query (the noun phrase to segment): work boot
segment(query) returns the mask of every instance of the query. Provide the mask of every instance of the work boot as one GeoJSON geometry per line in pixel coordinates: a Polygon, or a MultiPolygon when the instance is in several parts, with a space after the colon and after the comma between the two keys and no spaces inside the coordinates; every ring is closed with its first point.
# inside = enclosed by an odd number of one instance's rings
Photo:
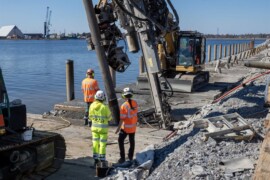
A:
{"type": "Polygon", "coordinates": [[[125,162],[125,159],[121,158],[118,160],[118,164],[121,164],[125,162]]]}
{"type": "Polygon", "coordinates": [[[99,162],[99,160],[97,159],[95,159],[94,165],[95,169],[96,167],[99,162]]]}
{"type": "Polygon", "coordinates": [[[88,124],[88,117],[84,117],[85,122],[84,125],[87,126],[88,124]]]}
{"type": "Polygon", "coordinates": [[[88,121],[88,126],[91,127],[92,125],[92,121],[88,121]]]}

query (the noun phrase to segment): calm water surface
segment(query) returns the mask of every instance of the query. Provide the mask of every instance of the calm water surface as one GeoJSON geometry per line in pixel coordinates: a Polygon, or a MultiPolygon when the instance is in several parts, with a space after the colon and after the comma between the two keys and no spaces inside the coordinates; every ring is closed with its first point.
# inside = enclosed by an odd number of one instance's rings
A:
{"type": "MultiPolygon", "coordinates": [[[[27,111],[30,113],[42,113],[53,109],[54,104],[66,101],[65,72],[66,62],[68,58],[74,61],[75,89],[75,99],[82,99],[82,95],[80,87],[82,79],[85,77],[85,73],[88,68],[93,68],[95,71],[95,77],[100,83],[100,88],[104,90],[102,79],[99,69],[95,51],[87,51],[85,40],[65,40],[61,41],[57,40],[25,40],[18,41],[14,40],[0,40],[0,66],[2,69],[10,100],[19,99],[27,106],[27,111]]],[[[117,73],[117,85],[135,82],[139,71],[138,68],[138,61],[140,53],[128,55],[132,63],[124,73],[117,73]]],[[[216,40],[208,40],[206,44],[221,44],[243,43],[246,41],[216,40]]],[[[254,44],[258,44],[264,42],[264,40],[256,40],[254,44]]]]}

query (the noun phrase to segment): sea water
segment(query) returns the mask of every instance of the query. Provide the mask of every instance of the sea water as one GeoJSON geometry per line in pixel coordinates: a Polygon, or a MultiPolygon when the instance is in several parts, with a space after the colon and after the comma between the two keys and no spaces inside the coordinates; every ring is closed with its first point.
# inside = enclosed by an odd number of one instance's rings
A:
{"type": "MultiPolygon", "coordinates": [[[[21,99],[23,103],[27,105],[27,112],[32,113],[37,113],[41,114],[50,110],[53,109],[54,104],[66,101],[66,60],[74,60],[75,99],[82,99],[83,97],[81,90],[81,82],[85,76],[86,71],[89,67],[95,70],[95,77],[99,83],[100,89],[104,90],[104,87],[95,51],[88,51],[86,41],[84,40],[0,40],[0,66],[2,69],[3,74],[10,101],[17,99],[21,99]]],[[[117,86],[135,82],[139,72],[139,57],[141,56],[141,52],[134,54],[129,53],[125,47],[124,50],[128,54],[131,64],[124,73],[117,73],[116,78],[117,82],[117,86]]],[[[207,40],[207,44],[222,44],[226,45],[229,44],[246,43],[250,40],[215,40],[207,40]]],[[[256,40],[255,45],[264,42],[264,40],[256,40]]]]}

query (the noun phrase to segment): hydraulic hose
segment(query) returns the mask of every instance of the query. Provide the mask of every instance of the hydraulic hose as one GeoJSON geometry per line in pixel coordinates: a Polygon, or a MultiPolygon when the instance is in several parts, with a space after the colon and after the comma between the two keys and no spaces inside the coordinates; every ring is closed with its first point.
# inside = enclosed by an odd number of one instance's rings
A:
{"type": "Polygon", "coordinates": [[[179,25],[179,17],[177,12],[172,4],[170,0],[167,0],[167,1],[173,12],[175,16],[176,20],[177,26],[179,25]]]}
{"type": "Polygon", "coordinates": [[[166,27],[164,27],[159,23],[157,22],[146,14],[145,13],[133,0],[130,0],[130,1],[132,5],[133,6],[141,13],[146,17],[148,17],[146,18],[150,20],[148,21],[150,21],[157,27],[162,31],[165,31],[166,27]]]}
{"type": "Polygon", "coordinates": [[[213,101],[212,104],[213,104],[221,100],[231,93],[238,89],[242,87],[245,87],[247,83],[254,81],[259,78],[265,75],[270,73],[270,69],[269,71],[267,71],[252,78],[248,80],[243,83],[242,83],[234,88],[228,91],[218,98],[213,101]]]}
{"type": "Polygon", "coordinates": [[[130,12],[124,7],[122,5],[118,0],[114,0],[121,10],[128,14],[130,16],[138,20],[143,21],[150,21],[147,19],[141,18],[136,16],[130,12]]]}

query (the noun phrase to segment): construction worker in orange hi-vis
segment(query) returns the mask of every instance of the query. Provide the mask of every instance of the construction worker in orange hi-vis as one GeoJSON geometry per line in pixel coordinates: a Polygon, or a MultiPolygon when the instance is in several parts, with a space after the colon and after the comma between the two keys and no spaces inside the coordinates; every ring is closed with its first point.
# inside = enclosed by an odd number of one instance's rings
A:
{"type": "Polygon", "coordinates": [[[89,108],[91,104],[94,100],[94,97],[96,93],[99,89],[98,83],[97,80],[94,79],[94,70],[90,69],[88,69],[86,73],[86,77],[82,82],[81,88],[84,96],[85,108],[85,116],[84,114],[85,125],[88,125],[89,123],[88,114],[89,116],[89,108]]]}
{"type": "Polygon", "coordinates": [[[133,91],[128,87],[127,87],[123,89],[122,96],[125,100],[125,102],[121,105],[120,112],[120,120],[119,125],[115,133],[116,135],[120,130],[118,141],[120,152],[120,158],[117,163],[121,163],[125,162],[125,154],[124,141],[127,136],[129,136],[129,140],[130,146],[128,153],[128,158],[131,162],[133,159],[134,152],[135,146],[135,138],[136,126],[138,118],[137,117],[138,109],[138,105],[136,101],[132,99],[131,99],[133,95],[133,91]]]}

